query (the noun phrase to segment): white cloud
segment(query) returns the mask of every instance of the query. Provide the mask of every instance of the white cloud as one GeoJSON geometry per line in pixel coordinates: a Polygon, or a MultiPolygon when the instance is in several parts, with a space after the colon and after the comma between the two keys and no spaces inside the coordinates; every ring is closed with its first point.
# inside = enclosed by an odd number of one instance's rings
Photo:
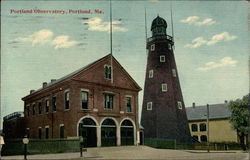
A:
{"type": "Polygon", "coordinates": [[[209,45],[207,46],[213,45],[220,42],[225,41],[230,41],[236,39],[237,37],[233,35],[231,35],[227,32],[222,32],[224,33],[217,34],[213,36],[212,37],[210,40],[207,40],[202,37],[198,37],[193,40],[191,44],[187,44],[183,47],[190,48],[197,48],[203,45],[209,45]]]}
{"type": "Polygon", "coordinates": [[[34,46],[38,44],[49,44],[53,46],[54,46],[55,49],[66,48],[68,48],[76,45],[80,43],[76,41],[69,41],[69,36],[65,35],[58,36],[53,39],[53,32],[50,30],[44,29],[39,31],[38,31],[26,37],[19,37],[14,40],[15,41],[27,42],[31,42],[32,44],[32,46],[34,46]]]}
{"type": "Polygon", "coordinates": [[[198,20],[201,19],[197,16],[190,16],[185,19],[181,20],[182,23],[186,23],[191,25],[192,24],[197,26],[210,25],[214,24],[216,21],[211,18],[205,18],[204,20],[200,21],[198,20]]]}
{"type": "Polygon", "coordinates": [[[34,33],[26,37],[19,37],[14,40],[16,41],[31,42],[33,47],[35,45],[37,44],[41,44],[48,43],[50,40],[51,42],[52,35],[53,37],[53,32],[49,30],[44,29],[37,32],[34,32],[34,33]]]}
{"type": "Polygon", "coordinates": [[[217,68],[230,66],[233,67],[236,65],[237,61],[232,59],[231,57],[226,57],[222,58],[219,62],[214,62],[210,61],[212,62],[207,62],[204,67],[201,67],[197,68],[197,70],[202,71],[206,71],[211,70],[217,68]]]}
{"type": "Polygon", "coordinates": [[[206,44],[208,42],[202,37],[199,37],[195,38],[192,42],[192,44],[189,44],[185,45],[185,47],[190,48],[197,48],[201,46],[202,45],[206,44]]]}
{"type": "Polygon", "coordinates": [[[57,49],[64,48],[68,48],[76,45],[80,42],[74,41],[69,41],[69,36],[63,35],[62,36],[58,36],[52,41],[52,45],[54,45],[54,48],[57,49]]]}
{"type": "Polygon", "coordinates": [[[227,32],[222,32],[224,33],[218,34],[213,36],[210,41],[207,42],[207,45],[213,45],[221,41],[230,41],[235,39],[237,37],[233,35],[231,35],[227,32]]]}
{"type": "MultiPolygon", "coordinates": [[[[88,24],[89,26],[89,28],[87,29],[94,31],[100,31],[109,32],[110,30],[110,22],[103,22],[101,18],[95,17],[93,18],[91,18],[83,22],[84,24],[88,24]]],[[[121,21],[113,21],[112,24],[112,31],[117,32],[123,32],[127,31],[127,28],[121,27],[117,25],[120,25],[121,23],[121,21]]]]}

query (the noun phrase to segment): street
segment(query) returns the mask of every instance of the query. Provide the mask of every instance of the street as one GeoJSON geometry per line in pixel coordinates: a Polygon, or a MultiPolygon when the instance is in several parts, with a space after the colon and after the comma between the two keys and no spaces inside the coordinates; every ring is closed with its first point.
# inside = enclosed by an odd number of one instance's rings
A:
{"type": "MultiPolygon", "coordinates": [[[[44,159],[66,159],[79,160],[83,159],[88,160],[96,160],[100,159],[105,160],[103,159],[109,160],[113,159],[114,160],[120,160],[124,159],[129,160],[133,159],[148,160],[186,160],[249,160],[249,155],[247,152],[237,151],[212,151],[208,154],[206,151],[190,150],[179,150],[161,149],[157,149],[145,146],[122,146],[120,147],[111,147],[89,148],[88,147],[87,152],[84,152],[84,157],[82,158],[80,157],[80,153],[65,153],[55,154],[33,155],[29,155],[27,160],[44,159]]],[[[2,160],[8,160],[23,159],[23,156],[7,156],[2,158],[2,160]]]]}

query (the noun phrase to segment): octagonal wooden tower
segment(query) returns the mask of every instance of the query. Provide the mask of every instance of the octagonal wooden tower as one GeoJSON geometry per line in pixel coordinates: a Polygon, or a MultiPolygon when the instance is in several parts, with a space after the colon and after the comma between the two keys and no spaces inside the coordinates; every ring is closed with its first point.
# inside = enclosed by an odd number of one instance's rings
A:
{"type": "Polygon", "coordinates": [[[153,21],[151,27],[152,35],[153,36],[147,39],[147,45],[148,55],[146,73],[144,91],[142,114],[141,123],[144,128],[144,138],[159,138],[170,139],[175,140],[181,142],[191,142],[191,139],[183,98],[179,81],[177,69],[174,56],[173,47],[174,45],[173,38],[166,33],[167,25],[166,21],[162,17],[157,16],[153,21]]]}

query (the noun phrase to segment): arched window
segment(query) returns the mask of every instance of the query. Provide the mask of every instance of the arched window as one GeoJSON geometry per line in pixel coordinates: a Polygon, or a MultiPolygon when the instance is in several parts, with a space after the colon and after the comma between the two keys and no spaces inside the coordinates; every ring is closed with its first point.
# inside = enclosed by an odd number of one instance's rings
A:
{"type": "Polygon", "coordinates": [[[133,127],[133,125],[131,121],[129,120],[124,120],[121,125],[122,127],[125,126],[129,126],[133,127]]]}
{"type": "Polygon", "coordinates": [[[103,126],[116,126],[115,122],[114,121],[114,120],[107,118],[109,119],[104,120],[102,123],[103,126]]]}
{"type": "Polygon", "coordinates": [[[81,123],[83,125],[91,125],[96,126],[96,123],[94,122],[95,121],[90,118],[86,118],[82,120],[81,123]]]}

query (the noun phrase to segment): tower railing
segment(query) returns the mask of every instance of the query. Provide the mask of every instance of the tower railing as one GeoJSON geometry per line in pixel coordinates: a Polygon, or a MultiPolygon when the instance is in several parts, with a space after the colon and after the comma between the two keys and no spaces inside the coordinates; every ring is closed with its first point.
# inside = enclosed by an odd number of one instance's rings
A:
{"type": "Polygon", "coordinates": [[[173,37],[172,37],[168,35],[156,35],[158,36],[154,36],[147,38],[147,42],[150,42],[156,40],[166,40],[166,39],[172,42],[173,44],[174,42],[173,41],[173,37]]]}

